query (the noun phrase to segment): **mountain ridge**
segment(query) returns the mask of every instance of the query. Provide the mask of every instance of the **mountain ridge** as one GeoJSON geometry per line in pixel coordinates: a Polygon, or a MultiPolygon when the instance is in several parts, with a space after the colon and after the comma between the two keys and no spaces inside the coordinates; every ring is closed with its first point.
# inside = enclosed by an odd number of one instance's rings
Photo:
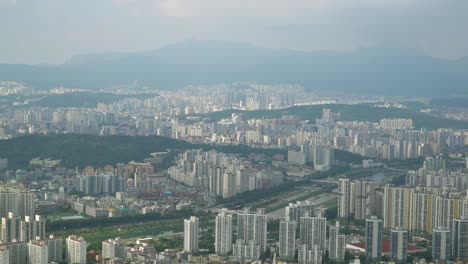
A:
{"type": "Polygon", "coordinates": [[[307,89],[327,93],[333,93],[402,96],[406,95],[431,97],[452,96],[468,93],[468,72],[468,58],[449,60],[430,57],[411,50],[385,48],[365,48],[352,52],[336,52],[324,51],[312,52],[283,49],[262,48],[250,44],[210,41],[189,41],[165,46],[159,49],[150,51],[89,54],[75,56],[64,64],[48,65],[0,64],[0,80],[10,80],[19,81],[37,89],[45,89],[61,86],[94,89],[110,87],[114,85],[129,84],[136,80],[143,85],[165,89],[175,89],[190,85],[200,85],[237,82],[254,82],[267,84],[286,83],[299,83],[307,89]]]}

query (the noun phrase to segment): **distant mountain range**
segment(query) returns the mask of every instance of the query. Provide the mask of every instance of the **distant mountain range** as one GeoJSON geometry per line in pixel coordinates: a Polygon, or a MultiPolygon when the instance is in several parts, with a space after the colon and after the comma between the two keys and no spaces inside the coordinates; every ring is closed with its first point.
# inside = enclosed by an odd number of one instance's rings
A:
{"type": "Polygon", "coordinates": [[[142,85],[166,89],[180,88],[189,85],[226,83],[237,82],[254,82],[266,84],[289,83],[300,83],[308,90],[332,93],[430,97],[468,95],[468,58],[457,60],[447,60],[430,57],[416,52],[400,49],[370,48],[348,53],[324,52],[307,52],[279,49],[268,49],[245,44],[210,41],[189,41],[177,44],[169,45],[154,51],[145,52],[94,54],[76,56],[66,63],[59,65],[34,65],[0,64],[0,80],[12,80],[19,81],[38,89],[45,89],[59,86],[95,89],[110,87],[114,85],[129,84],[137,80],[142,85]]]}

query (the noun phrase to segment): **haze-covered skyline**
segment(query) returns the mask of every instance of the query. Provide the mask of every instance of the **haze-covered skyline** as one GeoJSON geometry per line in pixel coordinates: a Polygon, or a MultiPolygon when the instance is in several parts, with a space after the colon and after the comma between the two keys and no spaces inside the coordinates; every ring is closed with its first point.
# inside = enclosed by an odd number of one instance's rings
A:
{"type": "Polygon", "coordinates": [[[153,50],[168,44],[190,39],[231,41],[249,43],[263,47],[312,51],[321,50],[344,52],[353,51],[362,47],[402,47],[418,51],[434,57],[457,59],[468,55],[468,19],[465,15],[468,5],[466,1],[381,0],[331,1],[285,1],[273,0],[241,1],[219,0],[192,1],[186,0],[110,0],[94,1],[90,0],[74,1],[44,0],[0,0],[0,33],[2,37],[0,44],[0,63],[63,63],[76,54],[153,50]]]}

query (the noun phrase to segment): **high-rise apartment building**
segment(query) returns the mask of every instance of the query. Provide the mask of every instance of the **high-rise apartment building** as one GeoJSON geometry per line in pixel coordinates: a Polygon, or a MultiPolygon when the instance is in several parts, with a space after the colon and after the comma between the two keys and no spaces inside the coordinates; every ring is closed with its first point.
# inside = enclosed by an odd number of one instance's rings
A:
{"type": "Polygon", "coordinates": [[[295,203],[289,203],[289,205],[285,207],[285,217],[286,221],[293,221],[296,223],[296,227],[299,223],[300,217],[304,217],[306,213],[311,216],[315,215],[315,210],[316,206],[310,201],[299,201],[295,203]]]}
{"type": "Polygon", "coordinates": [[[25,216],[30,216],[34,215],[35,202],[34,201],[34,195],[33,193],[16,189],[0,189],[0,217],[8,217],[10,212],[12,212],[14,216],[24,217],[25,216]]]}
{"type": "Polygon", "coordinates": [[[433,228],[434,206],[434,199],[435,195],[431,193],[421,192],[414,191],[411,195],[410,225],[409,228],[413,233],[426,233],[430,234],[433,228]]]}
{"type": "Polygon", "coordinates": [[[241,240],[243,244],[247,244],[251,241],[253,241],[254,245],[258,245],[262,254],[266,249],[267,223],[267,217],[263,209],[258,209],[256,213],[252,213],[247,209],[245,209],[237,214],[237,241],[241,240]]]}
{"type": "Polygon", "coordinates": [[[350,189],[351,183],[350,179],[345,178],[341,178],[337,181],[339,181],[338,190],[338,217],[341,218],[346,219],[350,218],[350,211],[351,213],[350,204],[351,200],[350,193],[350,189]]]}
{"type": "Polygon", "coordinates": [[[0,237],[2,241],[2,242],[6,243],[7,242],[19,241],[20,233],[20,229],[21,217],[17,216],[16,216],[11,212],[10,212],[7,217],[2,217],[1,220],[1,230],[0,237]]]}
{"type": "Polygon", "coordinates": [[[366,261],[371,262],[375,261],[381,258],[382,254],[383,227],[383,221],[375,216],[371,216],[370,218],[366,219],[365,236],[365,247],[366,261]]]}
{"type": "Polygon", "coordinates": [[[47,264],[49,263],[48,256],[48,250],[49,250],[47,245],[44,241],[36,240],[31,240],[28,244],[28,263],[41,264],[47,264]]]}
{"type": "Polygon", "coordinates": [[[330,226],[329,229],[329,238],[328,243],[329,257],[331,260],[340,262],[344,261],[345,251],[346,242],[345,239],[345,235],[340,235],[339,232],[339,222],[337,221],[335,225],[336,226],[330,226]]]}
{"type": "Polygon", "coordinates": [[[4,264],[8,264],[10,263],[9,260],[9,252],[6,248],[2,246],[1,248],[0,246],[0,263],[4,264]]]}
{"type": "Polygon", "coordinates": [[[287,261],[294,260],[295,256],[296,244],[296,221],[289,221],[281,220],[279,228],[279,255],[280,259],[287,261]]]}
{"type": "Polygon", "coordinates": [[[9,262],[6,263],[28,263],[28,246],[26,242],[10,242],[2,245],[2,247],[6,249],[8,252],[9,262]]]}
{"type": "Polygon", "coordinates": [[[368,217],[372,215],[372,211],[375,200],[374,198],[375,194],[375,186],[376,186],[375,182],[367,181],[357,180],[352,182],[350,188],[350,213],[353,219],[358,220],[364,220],[368,217]]]}
{"type": "Polygon", "coordinates": [[[456,259],[468,260],[468,216],[463,216],[462,218],[453,220],[452,243],[452,257],[456,259]]]}
{"type": "Polygon", "coordinates": [[[223,210],[216,216],[215,223],[215,250],[216,254],[220,256],[224,256],[228,255],[231,251],[233,240],[232,241],[233,229],[233,216],[223,210]]]}
{"type": "Polygon", "coordinates": [[[432,234],[432,256],[433,260],[438,261],[438,260],[443,261],[445,261],[449,259],[451,254],[451,243],[450,230],[444,227],[440,227],[436,229],[433,229],[432,234]]]}
{"type": "Polygon", "coordinates": [[[198,249],[199,243],[199,220],[196,216],[192,216],[188,219],[184,219],[184,251],[190,253],[188,254],[193,254],[198,253],[199,247],[198,249]]]}
{"type": "Polygon", "coordinates": [[[55,235],[51,235],[43,240],[47,244],[48,248],[48,261],[51,262],[59,263],[63,262],[63,240],[60,238],[53,236],[55,235]]]}
{"type": "Polygon", "coordinates": [[[34,218],[27,216],[23,217],[26,218],[22,221],[20,223],[19,241],[23,241],[26,242],[32,239],[37,239],[35,238],[44,239],[46,236],[45,230],[46,222],[43,218],[42,220],[40,215],[36,215],[34,218]]]}
{"type": "Polygon", "coordinates": [[[86,264],[86,241],[81,237],[74,236],[70,236],[66,238],[67,254],[67,262],[70,263],[86,264]]]}
{"type": "Polygon", "coordinates": [[[326,224],[327,222],[325,217],[322,217],[319,213],[319,215],[315,217],[309,216],[305,216],[300,218],[300,245],[306,245],[308,249],[312,249],[314,245],[317,245],[320,251],[324,251],[326,248],[326,224]]]}
{"type": "Polygon", "coordinates": [[[314,245],[312,248],[308,249],[307,245],[304,244],[299,247],[298,254],[298,263],[301,264],[320,264],[322,263],[322,259],[323,251],[319,249],[319,245],[314,245]]]}
{"type": "Polygon", "coordinates": [[[407,230],[405,230],[401,227],[396,227],[398,228],[392,229],[390,231],[390,255],[391,259],[397,263],[406,263],[407,257],[407,251],[409,235],[407,230]]]}
{"type": "Polygon", "coordinates": [[[384,189],[383,212],[383,220],[384,228],[392,228],[401,227],[405,229],[409,229],[410,218],[411,198],[412,188],[394,187],[386,186],[384,189]]]}

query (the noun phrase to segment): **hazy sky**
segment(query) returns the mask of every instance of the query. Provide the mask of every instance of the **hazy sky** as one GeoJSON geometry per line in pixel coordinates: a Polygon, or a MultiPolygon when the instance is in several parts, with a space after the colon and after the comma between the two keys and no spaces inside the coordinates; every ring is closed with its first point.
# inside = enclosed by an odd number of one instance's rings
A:
{"type": "Polygon", "coordinates": [[[167,44],[189,39],[212,40],[223,40],[252,43],[264,47],[317,50],[349,51],[368,46],[401,46],[419,50],[436,57],[457,58],[468,55],[468,0],[280,0],[6,0],[0,0],[0,63],[62,63],[74,55],[95,52],[152,50],[167,44]]]}

